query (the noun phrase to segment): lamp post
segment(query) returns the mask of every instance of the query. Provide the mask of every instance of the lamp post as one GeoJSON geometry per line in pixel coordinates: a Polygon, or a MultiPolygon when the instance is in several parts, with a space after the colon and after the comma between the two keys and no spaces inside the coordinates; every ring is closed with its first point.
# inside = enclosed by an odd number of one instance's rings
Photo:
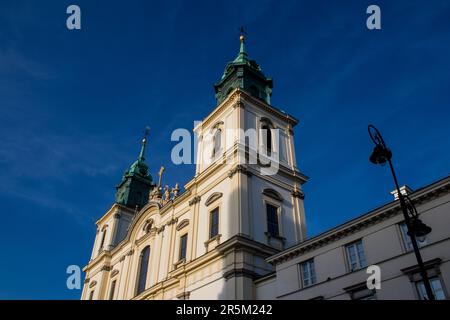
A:
{"type": "Polygon", "coordinates": [[[387,162],[389,165],[395,185],[407,228],[407,233],[410,238],[418,264],[420,272],[429,301],[430,300],[435,300],[426,270],[421,256],[417,242],[417,238],[422,239],[429,233],[431,232],[431,228],[423,223],[418,217],[417,211],[414,205],[408,196],[404,196],[401,192],[392,162],[392,152],[387,147],[379,131],[372,125],[368,125],[368,131],[371,139],[375,145],[373,152],[369,159],[371,163],[383,165],[387,162]]]}

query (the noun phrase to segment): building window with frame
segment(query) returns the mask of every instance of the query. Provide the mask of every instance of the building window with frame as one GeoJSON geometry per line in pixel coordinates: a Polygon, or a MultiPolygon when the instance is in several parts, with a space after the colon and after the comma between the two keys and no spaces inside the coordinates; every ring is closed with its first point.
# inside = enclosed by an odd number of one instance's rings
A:
{"type": "Polygon", "coordinates": [[[107,229],[104,229],[102,232],[101,240],[99,248],[99,252],[103,250],[104,245],[106,236],[107,229]]]}
{"type": "Polygon", "coordinates": [[[109,294],[109,300],[113,300],[114,298],[115,291],[116,285],[116,280],[113,280],[111,284],[111,286],[109,294]]]}
{"type": "MultiPolygon", "coordinates": [[[[407,234],[408,230],[405,220],[399,224],[403,241],[406,251],[413,251],[413,247],[411,239],[409,235],[407,234]]],[[[418,248],[422,247],[426,245],[426,239],[423,240],[425,241],[419,241],[416,237],[418,248]]]]}
{"type": "MultiPolygon", "coordinates": [[[[429,279],[432,290],[433,293],[436,300],[445,300],[446,298],[442,283],[439,277],[435,276],[430,278],[429,279]]],[[[428,300],[426,290],[423,281],[419,281],[415,283],[416,289],[420,300],[428,300]]]]}
{"type": "Polygon", "coordinates": [[[219,233],[219,207],[217,207],[210,212],[210,228],[209,237],[210,239],[216,237],[219,233]]]}
{"type": "Polygon", "coordinates": [[[262,120],[261,121],[261,134],[263,142],[263,147],[267,154],[267,156],[271,156],[272,152],[273,141],[272,136],[272,132],[273,126],[269,120],[265,119],[264,119],[262,120]]]}
{"type": "Polygon", "coordinates": [[[222,149],[222,131],[221,127],[223,124],[223,122],[219,122],[213,127],[213,131],[215,129],[213,136],[213,140],[212,142],[213,146],[212,151],[211,158],[214,159],[221,153],[222,149]]]}
{"type": "Polygon", "coordinates": [[[348,261],[348,265],[351,272],[355,271],[363,268],[367,266],[362,240],[357,241],[350,244],[346,245],[346,252],[348,261]]]}
{"type": "Polygon", "coordinates": [[[138,277],[137,290],[137,295],[138,295],[144,291],[145,291],[146,286],[146,282],[149,264],[150,250],[150,246],[146,246],[141,252],[140,256],[139,267],[138,277]]]}
{"type": "Polygon", "coordinates": [[[186,259],[187,248],[187,244],[188,234],[186,233],[180,237],[180,243],[179,256],[179,260],[181,261],[186,259]]]}
{"type": "Polygon", "coordinates": [[[278,213],[280,208],[272,204],[266,203],[266,207],[267,227],[267,232],[272,236],[278,237],[280,236],[279,225],[279,218],[278,213]]]}
{"type": "Polygon", "coordinates": [[[316,277],[315,270],[314,261],[315,260],[311,259],[302,263],[301,264],[301,271],[303,287],[307,287],[312,285],[316,283],[316,277]]]}

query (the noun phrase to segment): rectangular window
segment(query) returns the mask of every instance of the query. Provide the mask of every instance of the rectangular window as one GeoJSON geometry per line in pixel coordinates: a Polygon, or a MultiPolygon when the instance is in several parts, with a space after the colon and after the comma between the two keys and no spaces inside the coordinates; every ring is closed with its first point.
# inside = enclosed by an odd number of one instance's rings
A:
{"type": "Polygon", "coordinates": [[[278,207],[275,206],[270,204],[266,204],[267,224],[267,230],[270,235],[275,236],[279,236],[279,230],[278,211],[278,207]]]}
{"type": "Polygon", "coordinates": [[[106,228],[102,233],[100,247],[99,246],[99,251],[102,251],[103,250],[106,234],[106,228]]]}
{"type": "MultiPolygon", "coordinates": [[[[446,300],[445,295],[442,284],[439,277],[433,277],[429,279],[432,289],[433,294],[434,294],[436,300],[446,300]]],[[[416,287],[419,297],[420,300],[423,300],[427,299],[427,296],[425,288],[423,281],[418,281],[420,282],[416,282],[416,287]]]]}
{"type": "MultiPolygon", "coordinates": [[[[402,237],[405,247],[407,251],[413,251],[413,247],[411,239],[407,233],[408,229],[407,228],[406,222],[403,222],[399,224],[401,231],[402,237]]],[[[417,244],[419,248],[424,246],[425,244],[426,246],[426,240],[421,242],[416,239],[417,240],[417,244]]]]}
{"type": "Polygon", "coordinates": [[[364,251],[362,240],[360,240],[346,246],[347,260],[348,258],[349,267],[350,271],[354,271],[358,270],[367,266],[364,251]]]}
{"type": "Polygon", "coordinates": [[[212,238],[218,235],[219,231],[219,208],[216,208],[210,212],[210,238],[212,238]]]}
{"type": "Polygon", "coordinates": [[[312,285],[316,283],[316,277],[314,265],[314,260],[312,259],[305,262],[301,263],[301,271],[302,277],[303,287],[307,287],[312,285]]]}
{"type": "Polygon", "coordinates": [[[94,290],[92,290],[89,295],[89,300],[93,300],[94,292],[94,290]]]}
{"type": "Polygon", "coordinates": [[[184,260],[186,259],[187,241],[187,234],[184,234],[184,235],[180,237],[180,247],[179,256],[179,260],[184,260]]]}
{"type": "Polygon", "coordinates": [[[109,295],[109,300],[113,300],[114,298],[115,289],[116,285],[116,280],[114,280],[113,282],[112,280],[111,287],[109,295]]]}

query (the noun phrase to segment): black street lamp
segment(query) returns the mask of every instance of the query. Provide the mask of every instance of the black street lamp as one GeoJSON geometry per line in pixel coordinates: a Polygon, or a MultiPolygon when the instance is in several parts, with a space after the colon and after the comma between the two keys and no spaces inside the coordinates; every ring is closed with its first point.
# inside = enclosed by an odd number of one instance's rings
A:
{"type": "Polygon", "coordinates": [[[373,125],[368,125],[368,131],[371,139],[375,145],[374,149],[369,159],[371,163],[383,165],[387,162],[389,165],[394,181],[395,185],[407,228],[407,233],[411,240],[412,244],[426,292],[429,300],[435,300],[426,270],[421,256],[417,242],[417,239],[422,240],[431,232],[431,228],[423,223],[418,217],[418,213],[414,205],[408,196],[402,195],[397,179],[391,159],[392,159],[392,152],[387,147],[380,133],[373,125]]]}

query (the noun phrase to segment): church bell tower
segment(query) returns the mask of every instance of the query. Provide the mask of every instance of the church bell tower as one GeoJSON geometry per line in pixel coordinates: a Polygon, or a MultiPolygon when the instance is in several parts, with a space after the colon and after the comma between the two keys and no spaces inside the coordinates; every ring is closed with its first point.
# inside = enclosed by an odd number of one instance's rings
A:
{"type": "Polygon", "coordinates": [[[214,85],[215,91],[215,95],[218,105],[223,102],[234,89],[239,88],[246,91],[256,98],[260,99],[269,104],[272,92],[272,79],[265,76],[257,62],[249,58],[245,49],[245,37],[243,32],[240,37],[240,50],[238,56],[232,61],[227,64],[223,74],[219,82],[214,85]]]}
{"type": "Polygon", "coordinates": [[[142,141],[141,151],[138,158],[124,174],[120,183],[116,187],[115,202],[132,209],[141,209],[148,201],[149,197],[149,193],[153,187],[152,181],[152,177],[149,172],[148,166],[145,162],[145,151],[147,140],[147,131],[146,134],[142,141]]]}

